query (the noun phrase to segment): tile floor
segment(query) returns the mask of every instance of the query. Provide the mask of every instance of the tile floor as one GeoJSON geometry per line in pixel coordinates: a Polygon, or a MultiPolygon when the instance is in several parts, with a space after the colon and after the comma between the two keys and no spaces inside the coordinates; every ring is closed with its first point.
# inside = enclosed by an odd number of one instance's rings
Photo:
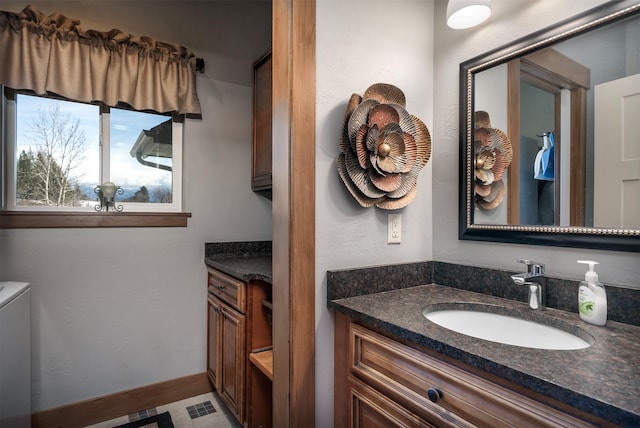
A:
{"type": "MultiPolygon", "coordinates": [[[[113,428],[126,423],[169,411],[175,428],[240,428],[242,427],[221,402],[216,392],[201,395],[149,409],[145,409],[130,415],[126,415],[110,420],[91,425],[84,428],[113,428]]],[[[154,427],[157,425],[154,424],[147,427],[154,427]]]]}

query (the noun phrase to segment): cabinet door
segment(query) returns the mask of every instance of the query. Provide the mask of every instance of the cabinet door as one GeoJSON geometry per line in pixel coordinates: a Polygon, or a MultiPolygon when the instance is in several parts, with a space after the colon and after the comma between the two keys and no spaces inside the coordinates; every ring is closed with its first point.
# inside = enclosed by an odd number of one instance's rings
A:
{"type": "Polygon", "coordinates": [[[218,356],[220,347],[219,335],[221,319],[220,314],[220,301],[216,298],[210,295],[209,294],[208,303],[208,313],[207,317],[208,321],[207,348],[207,373],[215,389],[220,391],[220,382],[221,378],[219,377],[220,369],[219,365],[221,361],[218,356]]]}
{"type": "Polygon", "coordinates": [[[271,189],[272,183],[272,69],[271,52],[269,52],[254,64],[254,90],[253,123],[252,166],[252,191],[271,189]]]}
{"type": "MultiPolygon", "coordinates": [[[[350,415],[351,423],[348,425],[352,428],[362,428],[421,427],[434,427],[437,425],[431,425],[376,391],[353,378],[350,383],[351,413],[350,415]]],[[[449,426],[444,424],[440,426],[449,426]]]]}
{"type": "Polygon", "coordinates": [[[221,344],[219,356],[221,367],[218,392],[221,397],[240,422],[244,422],[245,380],[245,363],[246,359],[245,346],[245,316],[220,301],[220,321],[219,340],[221,344]]]}

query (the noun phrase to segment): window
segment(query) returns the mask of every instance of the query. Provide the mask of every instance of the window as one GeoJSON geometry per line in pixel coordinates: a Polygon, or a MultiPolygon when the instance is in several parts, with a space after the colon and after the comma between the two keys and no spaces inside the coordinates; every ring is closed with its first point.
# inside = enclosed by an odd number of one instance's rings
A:
{"type": "Polygon", "coordinates": [[[89,104],[34,95],[15,91],[13,96],[7,97],[5,106],[7,173],[5,208],[10,211],[70,211],[87,212],[94,211],[97,204],[96,186],[107,181],[113,182],[123,190],[116,196],[116,204],[123,206],[123,212],[180,212],[182,195],[182,125],[170,116],[119,108],[109,108],[102,104],[89,104]]]}

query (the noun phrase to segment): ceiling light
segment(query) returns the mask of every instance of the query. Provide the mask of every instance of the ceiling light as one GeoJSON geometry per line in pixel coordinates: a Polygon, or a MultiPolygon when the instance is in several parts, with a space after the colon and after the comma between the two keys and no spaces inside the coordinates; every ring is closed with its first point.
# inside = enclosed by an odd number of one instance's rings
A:
{"type": "Polygon", "coordinates": [[[454,29],[463,29],[472,27],[485,21],[491,14],[491,0],[449,0],[446,13],[448,26],[454,29]]]}

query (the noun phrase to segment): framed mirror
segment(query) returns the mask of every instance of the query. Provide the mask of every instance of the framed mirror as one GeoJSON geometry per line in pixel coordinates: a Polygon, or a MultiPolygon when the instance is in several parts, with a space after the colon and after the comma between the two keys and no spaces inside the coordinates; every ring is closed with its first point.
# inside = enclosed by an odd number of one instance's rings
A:
{"type": "Polygon", "coordinates": [[[619,0],[610,2],[460,64],[460,120],[461,162],[459,235],[461,239],[640,252],[640,1],[619,0]]]}

